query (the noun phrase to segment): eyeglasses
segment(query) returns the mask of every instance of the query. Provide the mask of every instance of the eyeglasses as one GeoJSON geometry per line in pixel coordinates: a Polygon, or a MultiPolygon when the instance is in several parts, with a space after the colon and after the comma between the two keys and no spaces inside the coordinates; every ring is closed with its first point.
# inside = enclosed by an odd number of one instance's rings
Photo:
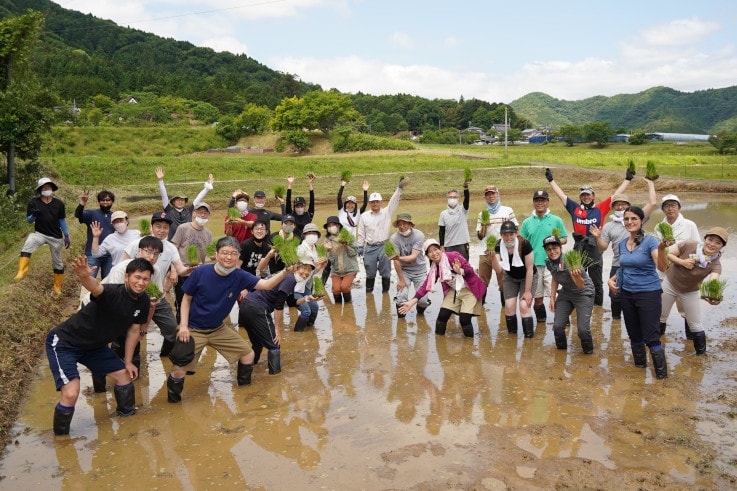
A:
{"type": "Polygon", "coordinates": [[[638,221],[641,219],[638,217],[625,217],[624,216],[623,221],[627,222],[632,221],[638,221]]]}
{"type": "Polygon", "coordinates": [[[141,253],[142,252],[149,256],[155,257],[159,257],[161,254],[160,252],[149,249],[141,249],[141,253]]]}
{"type": "Polygon", "coordinates": [[[221,255],[228,257],[235,257],[239,256],[239,252],[233,251],[218,251],[218,254],[221,255]]]}

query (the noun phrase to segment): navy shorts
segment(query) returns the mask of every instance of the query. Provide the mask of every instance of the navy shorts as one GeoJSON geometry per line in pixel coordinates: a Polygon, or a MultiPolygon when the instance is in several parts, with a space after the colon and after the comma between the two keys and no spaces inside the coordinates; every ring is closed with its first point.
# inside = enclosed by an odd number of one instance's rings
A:
{"type": "Polygon", "coordinates": [[[80,377],[77,367],[77,363],[84,365],[92,372],[95,377],[102,379],[108,374],[125,369],[125,363],[109,347],[105,346],[99,348],[88,350],[79,349],[66,344],[56,335],[55,330],[51,330],[46,339],[46,352],[51,372],[54,378],[57,391],[74,379],[80,377]]]}

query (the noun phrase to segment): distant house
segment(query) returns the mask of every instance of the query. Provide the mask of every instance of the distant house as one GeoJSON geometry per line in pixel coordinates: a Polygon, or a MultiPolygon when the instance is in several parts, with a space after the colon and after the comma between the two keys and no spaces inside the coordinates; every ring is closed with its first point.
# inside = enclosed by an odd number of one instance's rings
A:
{"type": "Polygon", "coordinates": [[[138,104],[138,101],[132,96],[128,96],[130,97],[126,97],[121,100],[120,103],[127,103],[134,104],[138,104]]]}
{"type": "Polygon", "coordinates": [[[652,133],[646,133],[645,137],[650,140],[655,141],[682,142],[707,142],[710,135],[698,134],[670,133],[658,132],[654,132],[652,133]]]}
{"type": "Polygon", "coordinates": [[[630,136],[629,134],[617,134],[609,139],[608,141],[610,142],[621,143],[627,143],[630,136]]]}
{"type": "Polygon", "coordinates": [[[507,130],[511,128],[511,126],[510,125],[502,124],[493,124],[492,128],[498,133],[503,133],[507,130]]]}

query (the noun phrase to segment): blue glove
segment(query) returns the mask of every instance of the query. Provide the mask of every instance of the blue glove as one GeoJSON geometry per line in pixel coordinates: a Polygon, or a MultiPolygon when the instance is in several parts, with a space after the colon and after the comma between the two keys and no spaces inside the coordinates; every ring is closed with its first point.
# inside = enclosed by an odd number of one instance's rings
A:
{"type": "Polygon", "coordinates": [[[626,180],[630,181],[634,178],[635,174],[636,173],[632,172],[629,168],[626,171],[626,180]]]}
{"type": "Polygon", "coordinates": [[[552,182],[554,179],[552,171],[548,168],[546,168],[545,172],[545,176],[548,181],[548,182],[552,182]]]}
{"type": "Polygon", "coordinates": [[[358,254],[359,256],[363,256],[364,252],[364,250],[363,246],[359,246],[358,249],[358,254]]]}
{"type": "Polygon", "coordinates": [[[70,239],[69,235],[64,235],[64,241],[65,247],[67,250],[70,246],[70,239]]]}

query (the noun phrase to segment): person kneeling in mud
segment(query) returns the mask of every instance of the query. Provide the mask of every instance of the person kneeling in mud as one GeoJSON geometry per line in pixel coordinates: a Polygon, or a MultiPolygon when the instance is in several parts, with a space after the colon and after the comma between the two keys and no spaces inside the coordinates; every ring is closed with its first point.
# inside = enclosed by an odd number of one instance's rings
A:
{"type": "Polygon", "coordinates": [[[590,355],[593,351],[593,342],[591,334],[590,325],[594,302],[595,288],[592,280],[584,269],[567,270],[564,264],[561,241],[557,236],[549,236],[543,240],[543,245],[547,254],[546,265],[552,276],[550,300],[549,309],[555,314],[553,327],[555,340],[557,348],[563,350],[567,349],[567,342],[565,328],[570,315],[576,309],[578,334],[583,352],[590,355]],[[561,289],[557,290],[560,284],[561,289]]]}

